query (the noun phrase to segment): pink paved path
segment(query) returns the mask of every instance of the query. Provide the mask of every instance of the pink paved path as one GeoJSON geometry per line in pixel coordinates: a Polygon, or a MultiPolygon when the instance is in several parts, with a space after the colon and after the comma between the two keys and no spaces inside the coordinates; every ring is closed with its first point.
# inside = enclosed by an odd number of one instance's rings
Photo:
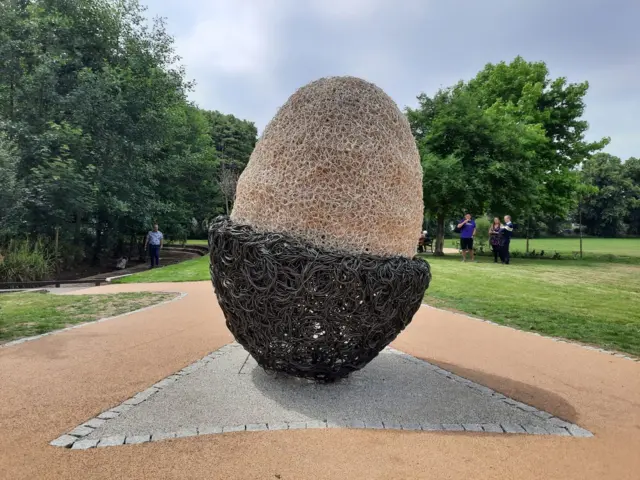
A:
{"type": "Polygon", "coordinates": [[[121,285],[82,290],[81,294],[144,290],[188,292],[184,299],[132,315],[60,333],[12,347],[0,348],[0,479],[171,479],[175,478],[266,479],[517,479],[640,479],[640,364],[570,345],[422,307],[409,328],[393,343],[396,348],[430,361],[501,392],[588,428],[596,435],[589,439],[529,435],[519,436],[462,433],[355,430],[313,430],[243,433],[186,438],[163,442],[84,451],[72,451],[48,446],[49,441],[84,421],[231,341],[209,282],[177,284],[121,285]]]}

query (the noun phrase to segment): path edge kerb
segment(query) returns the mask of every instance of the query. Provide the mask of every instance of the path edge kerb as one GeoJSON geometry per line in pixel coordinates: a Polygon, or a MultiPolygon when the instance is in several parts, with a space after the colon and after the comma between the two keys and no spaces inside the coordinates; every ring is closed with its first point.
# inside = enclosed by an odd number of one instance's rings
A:
{"type": "MultiPolygon", "coordinates": [[[[17,346],[24,343],[34,341],[49,336],[90,325],[117,319],[145,311],[180,300],[186,297],[189,293],[176,291],[150,291],[146,293],[160,294],[175,294],[176,297],[159,303],[110,317],[106,317],[91,321],[81,323],[61,329],[34,336],[26,337],[11,341],[4,344],[0,344],[0,350],[6,348],[17,346]]],[[[103,295],[98,293],[95,295],[103,295]]],[[[145,293],[141,291],[140,293],[145,293]]]]}

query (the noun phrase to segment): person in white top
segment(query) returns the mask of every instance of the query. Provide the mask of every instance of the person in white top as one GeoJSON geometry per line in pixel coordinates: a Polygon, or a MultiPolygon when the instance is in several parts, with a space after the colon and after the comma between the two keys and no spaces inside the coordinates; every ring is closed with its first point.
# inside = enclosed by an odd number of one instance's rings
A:
{"type": "Polygon", "coordinates": [[[158,224],[153,224],[153,230],[148,232],[145,242],[145,250],[148,245],[150,257],[150,268],[154,268],[154,266],[159,266],[159,254],[161,249],[163,245],[163,235],[158,228],[158,224]]]}

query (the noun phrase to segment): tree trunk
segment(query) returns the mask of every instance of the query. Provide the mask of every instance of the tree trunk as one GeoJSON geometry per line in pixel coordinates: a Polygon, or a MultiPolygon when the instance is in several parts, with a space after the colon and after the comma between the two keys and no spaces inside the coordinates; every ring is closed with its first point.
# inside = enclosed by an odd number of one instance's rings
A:
{"type": "Polygon", "coordinates": [[[434,256],[443,256],[444,254],[443,250],[444,246],[444,231],[445,217],[442,213],[437,216],[437,226],[436,239],[434,251],[434,256]]]}

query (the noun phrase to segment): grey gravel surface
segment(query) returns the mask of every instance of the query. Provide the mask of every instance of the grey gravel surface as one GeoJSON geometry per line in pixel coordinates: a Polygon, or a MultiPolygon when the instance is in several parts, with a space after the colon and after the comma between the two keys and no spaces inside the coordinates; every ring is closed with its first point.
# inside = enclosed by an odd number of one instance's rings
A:
{"type": "MultiPolygon", "coordinates": [[[[498,425],[504,425],[507,432],[527,433],[520,425],[529,425],[528,431],[538,433],[551,424],[532,407],[513,401],[513,405],[506,403],[504,397],[485,387],[475,384],[413,357],[388,349],[383,352],[365,368],[334,384],[318,384],[283,375],[266,374],[240,346],[231,345],[186,368],[170,382],[162,382],[162,388],[145,391],[134,398],[146,397],[141,403],[122,409],[112,409],[123,413],[99,426],[84,438],[90,439],[115,438],[152,435],[152,440],[160,439],[170,432],[183,436],[208,433],[308,428],[333,428],[337,427],[360,428],[392,428],[418,430],[435,430],[464,431],[463,424],[471,431],[499,431],[498,425]]],[[[577,436],[588,432],[575,428],[577,436]]]]}

